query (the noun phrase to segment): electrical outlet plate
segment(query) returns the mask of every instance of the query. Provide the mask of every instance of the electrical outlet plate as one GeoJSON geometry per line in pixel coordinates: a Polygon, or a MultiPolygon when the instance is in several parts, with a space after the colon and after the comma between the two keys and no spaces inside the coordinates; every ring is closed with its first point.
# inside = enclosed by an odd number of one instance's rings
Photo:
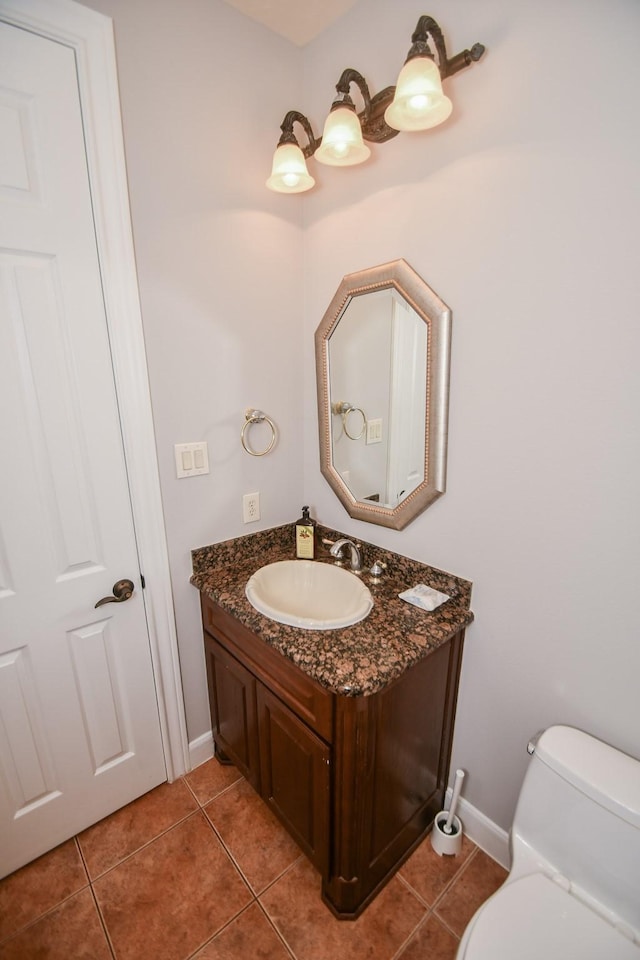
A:
{"type": "Polygon", "coordinates": [[[243,497],[243,522],[248,523],[256,521],[260,519],[260,507],[259,492],[245,494],[243,497]]]}

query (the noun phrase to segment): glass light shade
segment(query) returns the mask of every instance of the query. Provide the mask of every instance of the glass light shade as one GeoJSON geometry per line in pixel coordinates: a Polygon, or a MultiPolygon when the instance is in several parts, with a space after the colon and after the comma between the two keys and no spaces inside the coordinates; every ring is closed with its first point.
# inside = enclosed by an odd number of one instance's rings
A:
{"type": "Polygon", "coordinates": [[[347,166],[364,162],[370,155],[371,151],[363,141],[360,121],[355,111],[348,107],[339,107],[330,111],[325,123],[321,144],[315,152],[315,159],[324,164],[335,166],[347,166]]]}
{"type": "Polygon", "coordinates": [[[294,143],[286,143],[278,146],[274,154],[271,175],[266,182],[266,186],[275,192],[288,193],[298,193],[311,189],[315,184],[314,178],[309,175],[303,153],[300,147],[294,143]]]}
{"type": "Polygon", "coordinates": [[[385,112],[385,121],[392,128],[401,131],[412,131],[429,129],[441,123],[448,118],[452,110],[452,103],[443,92],[439,70],[432,58],[424,56],[417,56],[406,62],[399,75],[393,101],[385,112]]]}

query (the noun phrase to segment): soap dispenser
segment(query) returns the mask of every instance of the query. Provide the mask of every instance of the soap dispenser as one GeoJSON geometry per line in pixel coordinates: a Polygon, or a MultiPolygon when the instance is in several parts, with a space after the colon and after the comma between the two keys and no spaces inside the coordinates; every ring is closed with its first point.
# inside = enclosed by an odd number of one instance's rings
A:
{"type": "Polygon", "coordinates": [[[296,558],[301,559],[314,559],[315,549],[315,527],[316,521],[309,517],[309,506],[303,506],[302,511],[302,517],[295,523],[295,536],[296,558]]]}

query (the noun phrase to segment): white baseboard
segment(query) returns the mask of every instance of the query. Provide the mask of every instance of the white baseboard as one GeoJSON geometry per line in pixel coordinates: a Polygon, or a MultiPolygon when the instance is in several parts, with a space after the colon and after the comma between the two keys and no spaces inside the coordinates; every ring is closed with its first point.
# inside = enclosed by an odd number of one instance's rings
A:
{"type": "MultiPolygon", "coordinates": [[[[456,812],[462,822],[463,832],[478,846],[506,869],[510,869],[509,835],[506,831],[499,827],[485,815],[463,798],[460,798],[456,812]]],[[[448,810],[451,801],[452,789],[448,788],[445,797],[445,806],[448,810]]]]}
{"type": "Polygon", "coordinates": [[[214,756],[214,745],[211,731],[209,731],[189,742],[189,755],[190,769],[193,769],[210,759],[214,756]]]}

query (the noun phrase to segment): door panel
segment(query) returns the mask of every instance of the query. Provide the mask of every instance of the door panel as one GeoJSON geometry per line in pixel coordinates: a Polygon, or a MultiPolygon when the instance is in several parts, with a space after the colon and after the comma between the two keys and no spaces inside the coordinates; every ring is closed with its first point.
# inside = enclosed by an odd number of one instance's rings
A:
{"type": "Polygon", "coordinates": [[[69,642],[76,692],[82,714],[84,734],[89,749],[94,774],[99,775],[110,766],[131,756],[132,737],[124,706],[125,693],[122,674],[126,666],[118,662],[118,650],[110,620],[70,632],[69,642]]]}
{"type": "Polygon", "coordinates": [[[330,748],[287,707],[265,687],[257,683],[262,794],[264,799],[282,821],[312,862],[322,871],[327,867],[329,839],[330,748]]]}
{"type": "Polygon", "coordinates": [[[155,689],[104,306],[74,52],[72,48],[0,21],[0,410],[0,449],[4,463],[0,475],[0,829],[3,835],[0,875],[7,873],[166,779],[155,689]],[[111,593],[114,582],[127,576],[137,585],[131,600],[94,609],[97,600],[111,593]]]}
{"type": "Polygon", "coordinates": [[[5,652],[0,658],[0,752],[5,783],[10,793],[12,807],[16,815],[21,815],[31,804],[50,796],[55,792],[51,757],[44,730],[35,683],[25,649],[5,652]]]}
{"type": "Polygon", "coordinates": [[[256,681],[251,673],[222,647],[215,638],[205,633],[205,653],[212,714],[212,725],[216,746],[234,763],[256,790],[260,792],[260,776],[257,737],[256,702],[256,681]]]}

